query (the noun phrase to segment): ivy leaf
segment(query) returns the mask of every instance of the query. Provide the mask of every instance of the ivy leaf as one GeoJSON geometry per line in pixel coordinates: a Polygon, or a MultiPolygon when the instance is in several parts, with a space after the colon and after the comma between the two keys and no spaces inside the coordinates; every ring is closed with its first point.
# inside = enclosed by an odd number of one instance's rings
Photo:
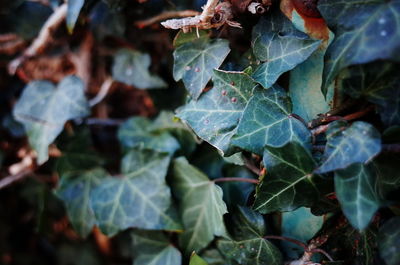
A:
{"type": "Polygon", "coordinates": [[[72,119],[86,117],[89,113],[89,106],[84,94],[84,85],[80,79],[74,76],[70,76],[63,79],[57,87],[47,81],[36,81],[30,82],[24,90],[22,95],[14,107],[13,112],[15,119],[23,124],[27,133],[31,146],[37,153],[37,164],[42,164],[48,160],[48,147],[62,131],[66,121],[72,119]]]}
{"type": "Polygon", "coordinates": [[[231,145],[231,139],[235,132],[243,111],[251,96],[253,89],[256,85],[252,79],[246,74],[242,72],[229,72],[218,70],[214,70],[214,74],[213,78],[214,86],[211,90],[202,95],[198,101],[192,100],[186,105],[179,110],[177,116],[185,122],[194,130],[197,135],[218,149],[223,155],[229,155],[233,153],[234,149],[231,145]]]}
{"type": "Polygon", "coordinates": [[[174,219],[168,211],[172,207],[170,190],[166,183],[165,178],[170,160],[168,155],[149,150],[134,149],[124,156],[121,167],[122,177],[111,177],[102,181],[100,185],[95,188],[91,195],[91,204],[98,222],[99,227],[105,234],[110,236],[115,235],[118,231],[133,227],[152,230],[179,230],[180,226],[174,219]]]}
{"type": "Polygon", "coordinates": [[[150,73],[148,69],[151,63],[151,59],[149,55],[128,49],[121,49],[115,54],[112,69],[112,75],[114,79],[118,81],[135,87],[140,89],[163,88],[167,86],[164,80],[157,76],[150,73]]]}
{"type": "Polygon", "coordinates": [[[226,205],[222,199],[222,189],[207,178],[204,174],[194,167],[190,165],[186,159],[182,157],[175,160],[173,164],[173,173],[174,177],[173,186],[173,191],[181,201],[180,209],[185,230],[180,238],[181,246],[185,247],[187,253],[194,251],[199,251],[205,247],[213,240],[214,236],[220,236],[225,234],[225,228],[223,220],[223,216],[227,211],[226,205]]]}
{"type": "Polygon", "coordinates": [[[205,30],[198,30],[184,33],[183,30],[180,30],[176,35],[173,41],[173,45],[175,48],[187,43],[190,43],[199,39],[202,38],[208,39],[209,37],[209,33],[205,30]]]}
{"type": "Polygon", "coordinates": [[[373,174],[377,181],[378,194],[379,198],[384,205],[392,204],[398,200],[398,194],[397,192],[400,187],[400,174],[398,170],[398,166],[400,163],[400,158],[397,154],[393,153],[386,152],[381,154],[376,158],[372,161],[371,165],[373,168],[373,174]]]}
{"type": "Polygon", "coordinates": [[[234,260],[239,264],[243,265],[264,264],[269,264],[273,265],[282,264],[282,257],[279,251],[275,246],[265,239],[263,237],[265,233],[265,223],[262,215],[258,214],[247,208],[243,207],[239,207],[238,210],[233,217],[232,226],[234,230],[233,233],[234,240],[223,239],[218,241],[217,245],[219,249],[227,259],[234,260]]]}
{"type": "Polygon", "coordinates": [[[102,182],[107,177],[107,172],[100,168],[95,168],[95,169],[78,172],[72,172],[64,174],[60,176],[61,181],[58,188],[56,189],[55,194],[62,200],[63,200],[66,206],[69,219],[76,232],[83,237],[86,237],[92,230],[93,226],[97,224],[95,216],[90,204],[90,198],[92,190],[102,182]]]}
{"type": "Polygon", "coordinates": [[[346,93],[355,98],[363,97],[374,104],[378,105],[378,110],[382,120],[386,126],[396,125],[400,125],[400,78],[398,74],[398,64],[387,62],[384,63],[380,62],[363,65],[350,67],[347,73],[347,77],[343,81],[343,88],[346,93]]]}
{"type": "Polygon", "coordinates": [[[255,202],[253,208],[258,211],[264,214],[276,211],[291,211],[302,206],[310,207],[319,197],[319,190],[316,184],[316,180],[317,176],[313,176],[312,173],[316,165],[310,153],[303,146],[296,142],[291,142],[281,147],[277,147],[266,146],[266,152],[264,155],[264,165],[268,170],[268,174],[261,182],[258,188],[255,202]]]}
{"type": "Polygon", "coordinates": [[[193,252],[190,258],[190,262],[189,265],[208,265],[208,263],[194,252],[193,252]]]}
{"type": "Polygon", "coordinates": [[[66,20],[67,28],[70,33],[72,33],[78,18],[81,10],[85,2],[85,0],[74,0],[68,2],[68,6],[66,20]]]}
{"type": "Polygon", "coordinates": [[[341,205],[344,214],[355,229],[363,230],[367,227],[375,213],[378,209],[380,205],[379,199],[377,197],[375,188],[376,184],[376,180],[374,174],[368,167],[362,164],[358,163],[352,165],[345,169],[336,171],[335,174],[335,189],[337,197],[341,205]]]}
{"type": "Polygon", "coordinates": [[[208,249],[202,252],[202,258],[210,265],[232,265],[232,263],[224,258],[222,255],[217,249],[213,248],[214,249],[208,249]]]}
{"type": "Polygon", "coordinates": [[[252,77],[264,87],[268,88],[272,86],[281,74],[292,69],[297,65],[306,60],[319,46],[321,41],[312,39],[307,35],[297,30],[290,21],[280,12],[275,12],[267,19],[261,18],[259,23],[254,27],[252,40],[253,52],[257,59],[263,62],[256,70],[252,77]]]}
{"type": "Polygon", "coordinates": [[[400,25],[400,1],[388,1],[382,0],[360,1],[356,0],[340,1],[321,0],[318,4],[319,10],[329,26],[335,34],[335,38],[328,50],[325,58],[324,81],[323,89],[326,93],[326,87],[330,85],[339,72],[345,67],[350,65],[367,63],[379,59],[387,59],[400,60],[400,55],[397,51],[400,49],[399,32],[397,29],[400,25]]]}
{"type": "Polygon", "coordinates": [[[133,265],[142,265],[146,264],[157,265],[182,265],[182,258],[181,254],[178,249],[173,246],[161,231],[134,231],[132,234],[133,246],[133,250],[135,254],[135,257],[133,265]]]}
{"type": "Polygon", "coordinates": [[[143,117],[133,117],[128,120],[121,125],[118,131],[118,138],[122,146],[127,150],[138,147],[146,149],[151,149],[160,152],[166,152],[172,155],[180,148],[179,142],[171,135],[167,132],[155,133],[151,133],[151,128],[152,124],[149,120],[143,117]]]}
{"type": "Polygon", "coordinates": [[[367,163],[381,151],[381,140],[379,132],[370,124],[365,122],[359,121],[355,122],[346,129],[347,123],[345,122],[339,121],[333,123],[329,126],[326,134],[327,140],[322,164],[316,171],[316,173],[324,173],[339,169],[345,168],[354,163],[367,163]]]}
{"type": "Polygon", "coordinates": [[[284,90],[277,85],[267,89],[255,89],[254,94],[248,103],[244,111],[236,132],[232,140],[232,144],[251,152],[258,154],[262,154],[265,145],[276,147],[282,146],[291,141],[297,141],[307,146],[310,145],[311,134],[303,123],[291,115],[292,105],[288,96],[284,90]]]}
{"type": "Polygon", "coordinates": [[[191,42],[180,45],[173,53],[174,59],[173,75],[175,80],[178,81],[182,79],[185,86],[192,98],[196,100],[198,99],[204,88],[211,78],[214,69],[218,68],[223,62],[230,51],[228,41],[222,39],[210,40],[207,38],[201,38],[191,42]]]}
{"type": "MultiPolygon", "coordinates": [[[[302,242],[307,242],[316,235],[318,231],[322,228],[323,223],[326,216],[316,216],[312,214],[310,208],[301,207],[294,211],[281,213],[280,224],[280,228],[282,236],[296,239],[302,242]]],[[[289,242],[283,241],[281,245],[286,253],[287,256],[293,259],[298,259],[300,254],[304,253],[304,249],[299,247],[299,246],[289,242]]]]}
{"type": "Polygon", "coordinates": [[[195,150],[198,139],[191,129],[177,118],[176,118],[174,113],[169,111],[161,111],[150,127],[151,133],[159,133],[168,132],[178,140],[180,145],[182,149],[184,149],[186,154],[190,154],[195,150]]]}
{"type": "Polygon", "coordinates": [[[400,263],[400,230],[398,229],[400,226],[400,217],[394,217],[383,224],[379,231],[378,240],[379,251],[380,255],[384,260],[387,265],[395,265],[400,263]]]}

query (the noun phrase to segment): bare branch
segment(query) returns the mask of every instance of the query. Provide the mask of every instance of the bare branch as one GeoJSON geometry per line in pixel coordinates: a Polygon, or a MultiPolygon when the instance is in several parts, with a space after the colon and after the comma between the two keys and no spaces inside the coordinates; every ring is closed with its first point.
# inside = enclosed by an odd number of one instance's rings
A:
{"type": "Polygon", "coordinates": [[[259,184],[259,181],[256,179],[243,178],[231,177],[227,177],[223,178],[218,178],[213,180],[214,183],[221,182],[245,182],[255,184],[259,184]]]}
{"type": "Polygon", "coordinates": [[[33,172],[32,169],[28,168],[25,169],[16,174],[8,176],[0,180],[0,189],[2,189],[12,184],[13,183],[23,179],[28,176],[33,172]]]}
{"type": "Polygon", "coordinates": [[[63,23],[66,17],[67,9],[67,5],[68,4],[64,3],[55,10],[45,23],[40,31],[38,36],[32,43],[25,51],[22,55],[11,61],[8,67],[8,70],[11,75],[14,75],[17,69],[26,59],[34,56],[41,52],[48,44],[52,34],[53,30],[63,23]]]}
{"type": "Polygon", "coordinates": [[[103,83],[101,86],[99,91],[97,95],[89,101],[89,104],[91,108],[100,102],[106,97],[114,81],[111,77],[108,77],[103,83]]]}
{"type": "Polygon", "coordinates": [[[182,17],[180,18],[187,17],[196,16],[200,14],[198,11],[190,10],[185,10],[181,11],[167,11],[160,13],[160,14],[145,20],[136,21],[134,25],[140,28],[144,28],[161,21],[173,18],[182,17]]]}

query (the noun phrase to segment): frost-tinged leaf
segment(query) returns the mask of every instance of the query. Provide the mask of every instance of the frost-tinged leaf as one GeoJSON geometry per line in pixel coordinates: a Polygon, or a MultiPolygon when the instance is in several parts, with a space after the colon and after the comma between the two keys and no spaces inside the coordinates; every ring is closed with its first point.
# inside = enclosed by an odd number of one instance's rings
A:
{"type": "Polygon", "coordinates": [[[346,129],[347,123],[340,121],[330,124],[327,133],[327,142],[323,158],[323,163],[316,171],[316,173],[324,173],[339,169],[345,168],[354,163],[367,163],[381,151],[381,142],[380,133],[369,123],[359,121],[355,122],[346,129]]]}
{"type": "Polygon", "coordinates": [[[191,256],[189,265],[208,265],[208,263],[194,252],[193,252],[191,256]]]}
{"type": "Polygon", "coordinates": [[[336,195],[341,205],[344,214],[355,229],[363,230],[367,227],[375,213],[378,209],[380,205],[379,200],[376,195],[376,180],[374,175],[370,168],[362,164],[356,163],[343,170],[335,171],[335,187],[336,195]]]}
{"type": "Polygon", "coordinates": [[[100,168],[95,168],[95,169],[79,172],[67,173],[60,176],[61,181],[55,192],[58,197],[63,200],[66,206],[69,219],[74,228],[82,237],[86,237],[91,231],[94,225],[96,225],[96,219],[93,211],[90,205],[90,196],[93,189],[106,178],[107,172],[100,168]]]}
{"type": "Polygon", "coordinates": [[[226,239],[222,239],[217,242],[218,248],[228,260],[235,260],[238,264],[245,265],[260,265],[265,264],[274,265],[278,265],[282,264],[282,256],[277,248],[267,240],[263,238],[265,235],[265,222],[263,216],[245,207],[240,207],[238,211],[233,216],[232,226],[233,228],[232,235],[234,239],[232,240],[226,239]]]}
{"type": "Polygon", "coordinates": [[[181,245],[186,249],[186,253],[190,253],[193,251],[199,251],[205,247],[213,240],[214,236],[220,236],[225,234],[225,228],[223,220],[223,216],[227,211],[226,205],[222,199],[222,192],[221,188],[208,179],[208,177],[194,167],[189,164],[185,158],[179,158],[174,161],[173,172],[174,177],[173,182],[173,191],[180,200],[181,215],[185,230],[180,238],[181,245]]]}
{"type": "Polygon", "coordinates": [[[207,38],[201,38],[195,41],[181,45],[174,52],[174,59],[173,76],[176,81],[182,79],[186,88],[194,100],[198,99],[204,88],[211,78],[214,69],[218,68],[223,62],[230,51],[228,41],[222,39],[210,40],[207,38]]]}
{"type": "Polygon", "coordinates": [[[122,124],[118,131],[118,138],[122,146],[127,149],[138,147],[148,149],[150,149],[161,152],[166,152],[172,154],[181,147],[180,146],[179,142],[171,135],[167,132],[151,133],[151,122],[147,119],[143,117],[133,117],[122,124]]]}
{"type": "Polygon", "coordinates": [[[68,1],[68,6],[66,20],[67,27],[69,32],[72,32],[74,28],[78,18],[81,10],[84,4],[85,0],[72,0],[68,1]]]}
{"type": "Polygon", "coordinates": [[[180,227],[168,211],[171,207],[171,197],[170,190],[166,183],[165,178],[170,160],[168,154],[162,154],[148,150],[140,150],[136,149],[129,152],[123,159],[121,167],[123,177],[110,177],[102,182],[91,194],[91,204],[98,222],[100,229],[106,234],[111,236],[122,230],[132,227],[153,230],[178,230],[180,227]]]}
{"type": "Polygon", "coordinates": [[[400,65],[387,62],[383,63],[379,62],[369,64],[351,67],[347,73],[347,77],[343,81],[343,90],[354,98],[363,97],[373,103],[378,105],[378,110],[382,120],[386,126],[396,125],[400,125],[400,78],[398,71],[400,65]]]}
{"type": "Polygon", "coordinates": [[[182,265],[182,258],[181,254],[178,249],[173,246],[162,232],[158,231],[135,231],[132,233],[133,247],[134,257],[135,257],[133,265],[182,265]]]}
{"type": "Polygon", "coordinates": [[[157,76],[150,73],[148,68],[149,68],[151,63],[151,59],[149,55],[138,52],[133,50],[125,49],[121,49],[115,54],[112,69],[112,75],[114,79],[121,82],[135,87],[140,89],[163,88],[167,86],[164,80],[157,76]]]}
{"type": "Polygon", "coordinates": [[[303,123],[297,119],[291,116],[292,106],[289,98],[285,91],[277,85],[267,89],[255,89],[254,94],[248,103],[244,111],[242,118],[239,123],[236,133],[232,140],[232,144],[244,149],[258,154],[262,154],[265,145],[277,147],[282,146],[291,141],[297,141],[307,146],[310,144],[310,139],[311,135],[309,131],[303,123]]]}
{"type": "Polygon", "coordinates": [[[232,154],[233,148],[231,145],[231,138],[236,131],[237,126],[244,110],[252,94],[253,89],[256,85],[252,79],[246,74],[242,72],[227,72],[218,70],[214,70],[214,78],[213,76],[214,87],[209,91],[202,95],[198,101],[192,100],[186,105],[179,110],[177,116],[188,124],[194,130],[197,135],[215,147],[221,152],[226,155],[232,154]]]}
{"type": "Polygon", "coordinates": [[[263,62],[256,70],[252,77],[267,89],[273,85],[281,74],[292,69],[297,65],[305,60],[317,49],[321,42],[320,40],[313,40],[305,34],[297,30],[287,18],[280,12],[276,12],[266,19],[260,19],[260,22],[254,27],[252,40],[253,52],[257,59],[263,62]]]}
{"type": "Polygon", "coordinates": [[[56,88],[52,83],[45,81],[34,81],[28,84],[13,110],[13,114],[16,120],[23,124],[28,135],[30,144],[37,153],[37,158],[38,164],[42,164],[48,160],[48,145],[51,144],[63,129],[65,122],[71,119],[84,117],[89,114],[89,107],[84,94],[84,86],[82,82],[78,77],[70,76],[63,79],[56,88]]]}
{"type": "Polygon", "coordinates": [[[257,191],[254,209],[263,213],[269,213],[275,211],[290,211],[302,206],[310,207],[319,197],[319,190],[315,183],[318,176],[313,176],[312,173],[316,165],[310,153],[302,146],[296,142],[291,142],[282,147],[276,148],[268,146],[264,157],[264,165],[268,170],[268,174],[262,181],[257,191]]]}
{"type": "Polygon", "coordinates": [[[326,63],[324,71],[324,88],[330,85],[341,69],[354,64],[361,64],[373,61],[379,59],[387,59],[400,60],[400,31],[398,30],[400,26],[400,0],[389,1],[383,0],[373,0],[363,1],[355,0],[341,1],[321,0],[318,4],[319,10],[329,26],[335,34],[335,39],[328,49],[325,59],[326,63]]]}
{"type": "Polygon", "coordinates": [[[386,222],[379,230],[378,242],[380,256],[384,259],[386,265],[396,265],[400,264],[400,229],[399,231],[400,223],[400,217],[394,217],[386,222]]]}

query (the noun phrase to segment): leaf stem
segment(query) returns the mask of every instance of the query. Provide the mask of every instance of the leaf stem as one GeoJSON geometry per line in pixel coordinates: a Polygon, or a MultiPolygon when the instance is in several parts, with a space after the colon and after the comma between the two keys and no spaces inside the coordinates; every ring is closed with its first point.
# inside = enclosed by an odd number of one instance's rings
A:
{"type": "Polygon", "coordinates": [[[222,178],[218,178],[213,180],[214,183],[221,182],[245,182],[255,184],[259,184],[259,180],[255,179],[242,178],[230,177],[226,177],[222,178]]]}

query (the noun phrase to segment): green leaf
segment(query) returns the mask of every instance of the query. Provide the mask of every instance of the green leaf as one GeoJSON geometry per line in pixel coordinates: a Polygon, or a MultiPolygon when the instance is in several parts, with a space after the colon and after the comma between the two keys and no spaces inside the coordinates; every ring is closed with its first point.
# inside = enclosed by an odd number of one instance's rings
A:
{"type": "MultiPolygon", "coordinates": [[[[296,239],[302,242],[307,242],[316,235],[319,230],[321,229],[324,222],[325,216],[316,216],[312,214],[309,208],[301,207],[294,211],[282,213],[280,218],[281,226],[281,235],[287,237],[296,239]]],[[[287,256],[294,259],[298,259],[300,254],[304,253],[304,249],[299,247],[299,246],[289,242],[283,241],[281,244],[285,251],[287,256]]]]}
{"type": "Polygon", "coordinates": [[[324,80],[323,90],[330,85],[341,70],[350,65],[367,63],[379,59],[387,59],[400,60],[400,55],[398,51],[400,48],[400,32],[397,30],[400,26],[400,1],[371,0],[365,1],[352,0],[346,1],[339,1],[321,0],[318,4],[319,10],[329,26],[335,34],[335,39],[328,49],[325,59],[324,80]]]}
{"type": "Polygon", "coordinates": [[[190,262],[189,265],[208,265],[208,263],[194,252],[193,252],[190,258],[190,262]]]}
{"type": "Polygon", "coordinates": [[[204,38],[207,39],[209,38],[209,33],[205,30],[197,30],[189,32],[186,33],[181,30],[180,30],[175,37],[173,42],[173,46],[176,48],[184,44],[193,42],[194,41],[204,38]]]}
{"type": "Polygon", "coordinates": [[[214,86],[211,90],[202,95],[198,101],[192,100],[185,106],[178,110],[177,116],[185,122],[194,130],[197,135],[218,149],[223,155],[229,155],[233,153],[234,149],[231,145],[231,139],[235,132],[243,111],[251,96],[253,90],[256,85],[252,79],[246,74],[242,72],[229,72],[218,70],[214,70],[214,74],[213,78],[214,86]]]}
{"type": "Polygon", "coordinates": [[[355,98],[363,97],[374,104],[378,105],[378,110],[382,120],[386,126],[396,125],[400,125],[400,77],[398,74],[399,65],[388,62],[377,62],[364,65],[350,67],[346,74],[348,75],[343,81],[343,89],[350,95],[355,98]]]}
{"type": "Polygon", "coordinates": [[[232,265],[232,263],[224,258],[220,252],[216,249],[208,249],[202,252],[202,258],[210,265],[232,265]]]}
{"type": "Polygon", "coordinates": [[[376,193],[376,180],[373,172],[366,166],[358,163],[352,165],[345,169],[341,170],[335,172],[335,187],[336,195],[341,205],[344,214],[355,229],[363,230],[367,227],[380,205],[380,202],[376,193]]]}
{"type": "Polygon", "coordinates": [[[95,188],[91,195],[91,204],[98,222],[99,227],[105,234],[110,236],[115,235],[118,231],[133,227],[152,230],[179,230],[180,226],[174,219],[168,211],[172,206],[170,190],[166,183],[165,178],[170,160],[168,154],[154,152],[149,150],[134,149],[124,156],[121,167],[122,177],[110,177],[102,182],[99,186],[95,188]]]}
{"type": "Polygon", "coordinates": [[[135,87],[140,89],[163,88],[167,86],[164,80],[157,76],[150,73],[148,69],[151,63],[151,59],[149,55],[132,50],[128,49],[120,49],[114,56],[114,60],[112,68],[112,75],[114,79],[118,81],[135,87]]]}
{"type": "Polygon", "coordinates": [[[84,94],[84,84],[80,79],[74,76],[68,76],[62,80],[56,88],[53,84],[47,81],[34,81],[29,83],[24,90],[20,98],[13,109],[13,114],[16,120],[23,124],[27,133],[31,146],[37,153],[37,164],[42,164],[48,160],[48,147],[62,131],[67,120],[84,117],[89,114],[89,106],[84,94]]]}
{"type": "Polygon", "coordinates": [[[100,168],[95,168],[95,169],[78,172],[67,173],[60,176],[61,180],[59,186],[55,191],[55,194],[62,200],[66,206],[69,220],[77,233],[83,237],[86,237],[92,230],[93,226],[97,224],[95,216],[90,204],[90,199],[92,191],[96,187],[106,178],[107,172],[100,168]]]}
{"type": "Polygon", "coordinates": [[[182,149],[184,149],[186,154],[190,154],[195,150],[198,139],[191,129],[177,118],[176,118],[174,113],[169,111],[161,111],[150,127],[151,133],[160,133],[167,132],[174,136],[178,140],[180,144],[182,149]]]}
{"type": "Polygon", "coordinates": [[[68,1],[68,6],[66,20],[67,28],[70,33],[72,33],[79,16],[81,10],[85,2],[85,0],[70,0],[72,1],[68,1]]]}
{"type": "Polygon", "coordinates": [[[400,187],[400,174],[398,168],[400,164],[400,157],[397,153],[384,152],[374,159],[371,164],[371,170],[373,170],[372,174],[376,180],[378,192],[378,196],[381,201],[382,205],[388,205],[392,204],[398,200],[398,191],[400,187]]]}
{"type": "Polygon", "coordinates": [[[127,150],[138,147],[146,149],[151,149],[160,152],[166,152],[172,155],[180,148],[179,142],[171,135],[167,132],[151,133],[151,128],[152,126],[151,121],[143,117],[133,117],[128,120],[121,125],[118,131],[118,138],[122,146],[127,150]]]}
{"type": "Polygon", "coordinates": [[[292,107],[289,97],[281,87],[275,85],[268,89],[255,89],[254,94],[248,103],[244,111],[236,132],[232,140],[232,144],[251,152],[258,154],[262,154],[265,145],[276,147],[282,146],[291,141],[298,141],[306,146],[310,145],[311,134],[303,123],[291,115],[292,107]]]}
{"type": "Polygon", "coordinates": [[[81,129],[83,130],[76,129],[72,137],[65,137],[65,134],[61,134],[58,140],[58,147],[63,155],[57,159],[56,166],[56,170],[59,175],[64,175],[65,173],[78,172],[92,169],[100,166],[103,164],[103,160],[94,150],[90,133],[90,130],[87,128],[81,129]]]}
{"type": "Polygon", "coordinates": [[[263,62],[256,70],[253,75],[254,79],[266,88],[271,87],[276,81],[281,74],[290,70],[307,59],[319,46],[321,41],[312,39],[305,34],[297,30],[287,18],[279,11],[273,13],[266,19],[260,19],[260,22],[254,27],[252,39],[253,52],[257,59],[263,62]]]}
{"type": "Polygon", "coordinates": [[[176,49],[173,54],[174,58],[173,76],[176,81],[182,79],[186,88],[193,99],[197,100],[205,87],[211,78],[214,69],[218,68],[223,62],[230,51],[228,41],[222,39],[210,40],[207,38],[201,38],[192,42],[183,44],[176,49]]]}
{"type": "Polygon", "coordinates": [[[379,252],[380,256],[385,260],[386,265],[396,265],[400,263],[400,230],[398,229],[400,226],[400,217],[395,217],[384,223],[384,224],[380,229],[378,239],[379,252]]]}
{"type": "Polygon", "coordinates": [[[253,208],[258,211],[265,214],[276,211],[291,211],[302,206],[310,207],[319,197],[319,190],[316,184],[316,176],[313,176],[312,173],[316,165],[310,153],[302,146],[296,142],[291,142],[283,146],[278,148],[267,146],[264,156],[264,165],[268,170],[268,174],[261,182],[258,189],[255,202],[253,208]]]}
{"type": "Polygon", "coordinates": [[[316,173],[324,173],[339,169],[345,168],[354,163],[367,163],[381,151],[381,142],[380,133],[369,123],[359,121],[355,122],[346,129],[347,123],[345,122],[339,121],[333,123],[328,127],[327,136],[327,142],[323,158],[323,163],[316,171],[316,173]]]}
{"type": "Polygon", "coordinates": [[[181,254],[178,249],[173,246],[161,231],[134,231],[132,234],[134,257],[135,257],[133,265],[182,265],[182,258],[181,254]]]}
{"type": "Polygon", "coordinates": [[[180,237],[181,246],[185,248],[187,253],[194,251],[199,251],[205,247],[213,240],[214,236],[220,236],[225,234],[225,228],[223,220],[223,216],[227,211],[226,206],[222,199],[222,189],[207,178],[204,174],[194,167],[189,164],[185,158],[182,157],[175,160],[173,164],[173,190],[179,199],[180,203],[181,214],[185,230],[180,237]]]}
{"type": "Polygon", "coordinates": [[[273,265],[282,264],[282,256],[277,248],[267,240],[263,238],[265,231],[265,223],[262,215],[256,213],[245,207],[240,207],[238,211],[233,216],[232,226],[233,228],[233,236],[234,240],[222,239],[217,242],[217,245],[219,249],[227,259],[234,260],[239,264],[243,265],[264,264],[268,264],[273,265]]]}

